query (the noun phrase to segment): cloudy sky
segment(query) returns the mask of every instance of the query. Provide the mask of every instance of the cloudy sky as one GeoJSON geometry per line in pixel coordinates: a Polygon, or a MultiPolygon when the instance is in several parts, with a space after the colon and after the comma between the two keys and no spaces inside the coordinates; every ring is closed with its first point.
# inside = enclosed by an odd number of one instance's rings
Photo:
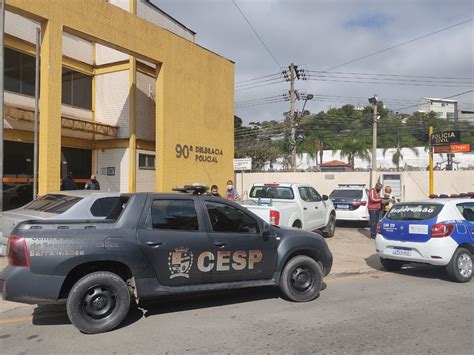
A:
{"type": "MultiPolygon", "coordinates": [[[[278,74],[292,62],[303,68],[310,80],[298,80],[295,87],[302,92],[314,94],[315,98],[306,105],[312,113],[349,103],[356,105],[367,105],[367,98],[376,94],[393,111],[412,112],[416,107],[403,108],[416,104],[421,97],[444,98],[474,89],[474,0],[234,0],[240,9],[265,43],[271,53],[267,51],[231,0],[153,0],[158,6],[197,33],[197,43],[235,62],[235,113],[246,121],[282,120],[282,113],[289,110],[289,102],[282,102],[282,95],[288,92],[289,84],[278,74]],[[331,70],[328,69],[446,28],[454,27],[429,36],[331,70]],[[260,104],[265,97],[268,103],[260,104]]],[[[474,91],[454,98],[458,100],[461,108],[474,110],[474,91]]],[[[301,109],[302,101],[296,107],[301,109]]]]}

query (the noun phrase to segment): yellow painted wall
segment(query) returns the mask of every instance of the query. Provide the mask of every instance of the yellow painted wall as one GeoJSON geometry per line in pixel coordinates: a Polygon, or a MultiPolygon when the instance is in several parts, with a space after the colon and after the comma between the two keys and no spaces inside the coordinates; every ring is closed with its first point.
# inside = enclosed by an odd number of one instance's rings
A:
{"type": "MultiPolygon", "coordinates": [[[[233,88],[234,66],[232,62],[170,32],[152,24],[102,0],[72,0],[68,1],[54,0],[45,1],[31,0],[6,0],[6,8],[10,11],[38,20],[49,22],[83,38],[97,42],[161,65],[157,79],[156,110],[156,145],[157,151],[156,174],[156,186],[158,191],[168,191],[175,185],[196,182],[217,183],[222,191],[226,180],[233,177],[232,159],[234,154],[233,147],[233,88]],[[195,146],[222,149],[223,155],[216,156],[218,164],[195,161],[195,146]],[[176,157],[175,148],[177,144],[193,146],[188,159],[176,157]]],[[[41,161],[45,162],[45,167],[40,170],[40,194],[59,188],[59,177],[56,171],[56,152],[46,152],[44,146],[41,161]],[[51,168],[54,173],[50,176],[45,176],[51,168]],[[51,157],[46,162],[44,156],[51,157]]],[[[41,100],[41,110],[49,114],[47,118],[52,133],[46,140],[53,141],[59,139],[57,135],[60,111],[60,103],[41,100]]],[[[59,73],[61,65],[61,57],[42,58],[42,68],[47,66],[52,73],[59,73]]],[[[60,100],[59,95],[53,95],[51,99],[60,100]]]]}

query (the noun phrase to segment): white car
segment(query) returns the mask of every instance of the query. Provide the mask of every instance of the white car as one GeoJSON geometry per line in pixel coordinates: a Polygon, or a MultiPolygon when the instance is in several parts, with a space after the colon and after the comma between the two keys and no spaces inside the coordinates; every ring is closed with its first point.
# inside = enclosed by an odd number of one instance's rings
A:
{"type": "Polygon", "coordinates": [[[468,198],[455,198],[449,199],[437,198],[418,202],[402,203],[395,204],[383,219],[379,222],[376,240],[376,250],[381,259],[382,265],[389,270],[399,270],[405,263],[423,263],[445,267],[451,280],[458,282],[468,282],[472,277],[472,255],[474,251],[474,199],[468,198]]]}
{"type": "Polygon", "coordinates": [[[336,219],[335,210],[333,204],[326,195],[320,195],[314,187],[305,184],[285,183],[273,183],[269,184],[261,183],[257,183],[252,186],[249,195],[250,200],[243,203],[245,207],[269,223],[281,226],[299,228],[309,231],[320,230],[325,237],[332,237],[335,231],[336,219]]]}
{"type": "Polygon", "coordinates": [[[2,230],[0,234],[0,255],[6,255],[8,237],[17,223],[27,220],[32,220],[55,219],[55,220],[84,219],[92,220],[97,219],[104,219],[119,200],[120,192],[103,192],[91,190],[74,190],[72,191],[63,191],[47,194],[36,199],[19,208],[3,212],[2,215],[2,230]]]}
{"type": "Polygon", "coordinates": [[[367,224],[369,222],[368,203],[368,194],[364,184],[339,184],[337,188],[333,190],[329,196],[335,206],[336,212],[337,220],[360,222],[367,224]]]}

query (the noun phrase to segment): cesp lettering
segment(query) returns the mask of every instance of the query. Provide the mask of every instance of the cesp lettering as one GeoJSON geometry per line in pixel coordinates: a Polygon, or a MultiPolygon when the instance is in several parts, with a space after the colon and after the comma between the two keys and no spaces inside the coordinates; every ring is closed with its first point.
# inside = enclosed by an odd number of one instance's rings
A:
{"type": "Polygon", "coordinates": [[[215,269],[215,271],[229,271],[231,270],[240,271],[246,268],[250,270],[254,269],[256,264],[262,261],[263,255],[260,250],[256,250],[244,251],[240,250],[233,253],[230,251],[218,251],[216,255],[214,253],[207,251],[200,254],[197,260],[197,266],[200,272],[209,272],[215,269]]]}

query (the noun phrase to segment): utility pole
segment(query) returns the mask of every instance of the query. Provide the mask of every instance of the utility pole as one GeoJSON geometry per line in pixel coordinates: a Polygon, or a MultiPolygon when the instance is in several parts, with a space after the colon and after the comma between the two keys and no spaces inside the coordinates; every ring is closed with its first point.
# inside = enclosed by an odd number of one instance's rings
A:
{"type": "Polygon", "coordinates": [[[372,154],[372,166],[370,178],[370,187],[373,187],[376,182],[377,162],[377,109],[377,105],[378,101],[377,96],[375,93],[374,97],[370,98],[369,101],[373,106],[373,131],[372,154]]]}
{"type": "Polygon", "coordinates": [[[290,140],[291,148],[291,161],[292,171],[296,173],[296,123],[297,125],[295,114],[295,105],[296,95],[295,90],[296,70],[295,66],[292,62],[289,67],[290,71],[290,114],[291,136],[290,140]]]}
{"type": "Polygon", "coordinates": [[[432,195],[434,192],[434,182],[433,163],[433,148],[431,138],[433,131],[433,127],[429,125],[429,132],[428,130],[429,136],[429,195],[432,195]]]}
{"type": "Polygon", "coordinates": [[[4,0],[0,0],[0,212],[3,211],[3,186],[4,164],[4,33],[5,11],[5,4],[4,0]]]}

